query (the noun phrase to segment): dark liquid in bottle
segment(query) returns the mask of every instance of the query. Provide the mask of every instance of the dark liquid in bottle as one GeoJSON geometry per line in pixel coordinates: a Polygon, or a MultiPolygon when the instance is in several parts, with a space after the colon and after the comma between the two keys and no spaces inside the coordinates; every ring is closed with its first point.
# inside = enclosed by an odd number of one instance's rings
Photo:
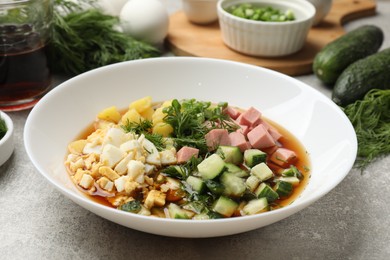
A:
{"type": "Polygon", "coordinates": [[[32,26],[27,24],[23,25],[0,25],[0,108],[3,110],[17,110],[33,106],[48,90],[51,85],[51,77],[46,52],[47,47],[39,34],[33,31],[32,26]]]}

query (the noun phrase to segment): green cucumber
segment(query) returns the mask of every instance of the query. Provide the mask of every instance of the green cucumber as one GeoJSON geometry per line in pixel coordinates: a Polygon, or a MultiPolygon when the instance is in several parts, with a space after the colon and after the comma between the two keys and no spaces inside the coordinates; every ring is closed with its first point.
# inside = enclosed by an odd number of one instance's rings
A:
{"type": "Polygon", "coordinates": [[[233,174],[239,177],[248,177],[249,173],[246,171],[242,169],[238,166],[231,163],[226,163],[225,166],[225,171],[233,174]]]}
{"type": "Polygon", "coordinates": [[[238,165],[242,163],[243,161],[243,155],[241,151],[238,147],[234,146],[219,146],[216,152],[226,163],[231,163],[235,165],[238,165]]]}
{"type": "Polygon", "coordinates": [[[268,167],[266,163],[261,163],[255,166],[251,169],[251,174],[257,177],[260,181],[264,181],[269,179],[273,177],[274,176],[272,170],[268,167]]]}
{"type": "Polygon", "coordinates": [[[332,94],[332,100],[340,106],[345,106],[363,98],[371,89],[390,89],[390,47],[377,53],[355,62],[345,69],[338,79],[334,87],[332,94]]]}
{"type": "Polygon", "coordinates": [[[250,201],[243,207],[242,212],[246,215],[252,215],[263,212],[268,211],[268,202],[266,198],[258,198],[260,199],[255,199],[250,201]]]}
{"type": "Polygon", "coordinates": [[[202,163],[198,164],[197,168],[201,177],[206,180],[214,179],[218,176],[224,171],[225,167],[225,163],[222,158],[218,155],[216,154],[212,154],[201,162],[202,163]]]}
{"type": "Polygon", "coordinates": [[[328,85],[334,84],[343,71],[351,64],[358,60],[366,57],[378,51],[383,42],[384,36],[383,32],[379,27],[372,25],[365,25],[349,32],[326,45],[315,57],[313,63],[313,71],[318,78],[324,83],[328,85]]]}
{"type": "Polygon", "coordinates": [[[262,182],[256,190],[255,193],[258,198],[266,198],[268,202],[272,202],[278,199],[279,199],[279,194],[271,188],[268,184],[262,182]]]}
{"type": "Polygon", "coordinates": [[[225,172],[224,172],[220,178],[221,183],[225,188],[223,194],[229,197],[240,197],[245,193],[246,189],[245,180],[231,173],[225,172]]]}
{"type": "Polygon", "coordinates": [[[279,195],[281,197],[285,197],[290,196],[293,190],[293,185],[291,183],[282,181],[277,181],[277,182],[273,188],[279,195]]]}
{"type": "Polygon", "coordinates": [[[192,176],[189,176],[186,181],[190,186],[192,189],[193,190],[197,192],[197,193],[201,193],[205,191],[206,186],[203,180],[200,178],[192,176]]]}
{"type": "Polygon", "coordinates": [[[231,199],[224,196],[220,196],[219,198],[214,204],[212,208],[213,211],[222,215],[226,217],[229,217],[233,215],[235,211],[238,207],[238,204],[234,201],[231,199]]]}
{"type": "Polygon", "coordinates": [[[244,161],[245,165],[251,168],[260,163],[265,162],[266,162],[267,156],[268,155],[264,152],[258,149],[249,149],[244,151],[244,161]]]}

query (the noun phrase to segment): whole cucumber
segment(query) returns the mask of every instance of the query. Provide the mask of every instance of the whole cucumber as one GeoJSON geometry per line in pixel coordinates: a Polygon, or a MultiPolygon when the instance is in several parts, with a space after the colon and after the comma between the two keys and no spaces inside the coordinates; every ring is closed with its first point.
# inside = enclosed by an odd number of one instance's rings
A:
{"type": "Polygon", "coordinates": [[[331,85],[335,83],[337,79],[344,69],[354,62],[360,59],[377,52],[382,44],[384,37],[383,31],[379,27],[372,25],[364,25],[347,33],[326,45],[315,57],[313,63],[313,71],[320,80],[327,85],[331,85]]]}
{"type": "Polygon", "coordinates": [[[339,77],[335,84],[332,94],[332,100],[337,104],[341,106],[345,106],[363,98],[366,93],[372,89],[390,89],[390,47],[377,53],[357,61],[346,68],[339,77]]]}

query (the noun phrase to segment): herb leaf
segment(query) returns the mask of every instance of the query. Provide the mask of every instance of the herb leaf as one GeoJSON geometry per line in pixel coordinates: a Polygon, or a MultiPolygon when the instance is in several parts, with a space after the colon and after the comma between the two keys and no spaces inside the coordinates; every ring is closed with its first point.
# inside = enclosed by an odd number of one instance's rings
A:
{"type": "Polygon", "coordinates": [[[363,100],[359,100],[354,103],[347,106],[344,109],[345,114],[347,115],[355,129],[358,142],[358,157],[355,165],[359,168],[364,168],[371,162],[381,155],[390,154],[390,90],[384,90],[374,89],[366,94],[363,100]]]}

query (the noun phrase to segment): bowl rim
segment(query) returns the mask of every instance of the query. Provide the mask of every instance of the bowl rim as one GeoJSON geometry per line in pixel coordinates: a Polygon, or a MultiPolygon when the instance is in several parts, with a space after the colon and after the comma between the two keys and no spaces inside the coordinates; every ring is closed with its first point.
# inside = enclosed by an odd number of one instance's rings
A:
{"type": "MultiPolygon", "coordinates": [[[[54,181],[54,179],[51,175],[46,173],[46,169],[36,161],[32,153],[32,148],[28,141],[30,138],[28,133],[33,127],[30,122],[40,113],[37,113],[48,98],[59,91],[71,85],[80,78],[84,78],[86,74],[89,77],[99,74],[104,71],[108,71],[123,66],[135,66],[140,63],[142,64],[160,62],[190,62],[194,61],[199,62],[211,62],[227,64],[237,66],[237,65],[250,68],[255,68],[255,66],[239,62],[209,58],[187,57],[160,57],[158,58],[153,58],[122,62],[101,67],[92,70],[74,77],[62,83],[45,95],[32,110],[27,118],[23,135],[24,139],[24,145],[27,153],[30,160],[41,175],[54,186],[58,190],[77,204],[83,203],[89,207],[82,206],[90,211],[95,212],[90,208],[101,209],[105,212],[125,216],[130,219],[135,218],[143,221],[163,223],[188,223],[204,225],[209,225],[213,223],[234,223],[258,218],[262,216],[267,216],[278,215],[285,212],[287,217],[305,208],[321,198],[336,187],[346,176],[349,172],[349,170],[337,177],[341,180],[329,185],[326,189],[322,189],[310,196],[303,198],[298,201],[279,209],[259,214],[247,216],[242,216],[234,218],[213,219],[205,220],[193,220],[162,218],[155,218],[122,211],[117,209],[108,207],[92,200],[82,194],[77,193],[63,185],[54,181]]],[[[305,87],[307,91],[316,93],[322,99],[327,99],[327,97],[319,91],[296,79],[275,71],[261,67],[256,67],[266,72],[280,76],[278,77],[288,78],[300,85],[305,87]]],[[[355,138],[352,149],[357,150],[357,142],[355,138]]],[[[347,165],[347,169],[351,169],[354,162],[354,160],[347,165]]],[[[333,107],[337,107],[335,103],[333,107]]],[[[346,119],[347,117],[343,114],[346,119]]]]}
{"type": "Polygon", "coordinates": [[[304,0],[287,0],[289,1],[283,0],[218,0],[217,7],[218,13],[238,22],[251,24],[255,25],[272,26],[279,25],[277,26],[290,25],[304,23],[309,21],[313,21],[316,11],[315,6],[311,2],[304,0]],[[238,3],[266,3],[272,6],[280,3],[282,5],[290,6],[290,4],[297,3],[303,5],[311,14],[301,19],[297,19],[290,21],[277,22],[269,21],[260,21],[252,20],[236,16],[230,13],[221,6],[227,2],[234,2],[226,4],[229,6],[238,3]]]}
{"type": "Polygon", "coordinates": [[[0,148],[10,139],[13,134],[14,130],[14,127],[12,119],[5,113],[2,111],[0,111],[0,118],[2,118],[5,122],[7,127],[7,131],[5,135],[0,140],[0,148]]]}

